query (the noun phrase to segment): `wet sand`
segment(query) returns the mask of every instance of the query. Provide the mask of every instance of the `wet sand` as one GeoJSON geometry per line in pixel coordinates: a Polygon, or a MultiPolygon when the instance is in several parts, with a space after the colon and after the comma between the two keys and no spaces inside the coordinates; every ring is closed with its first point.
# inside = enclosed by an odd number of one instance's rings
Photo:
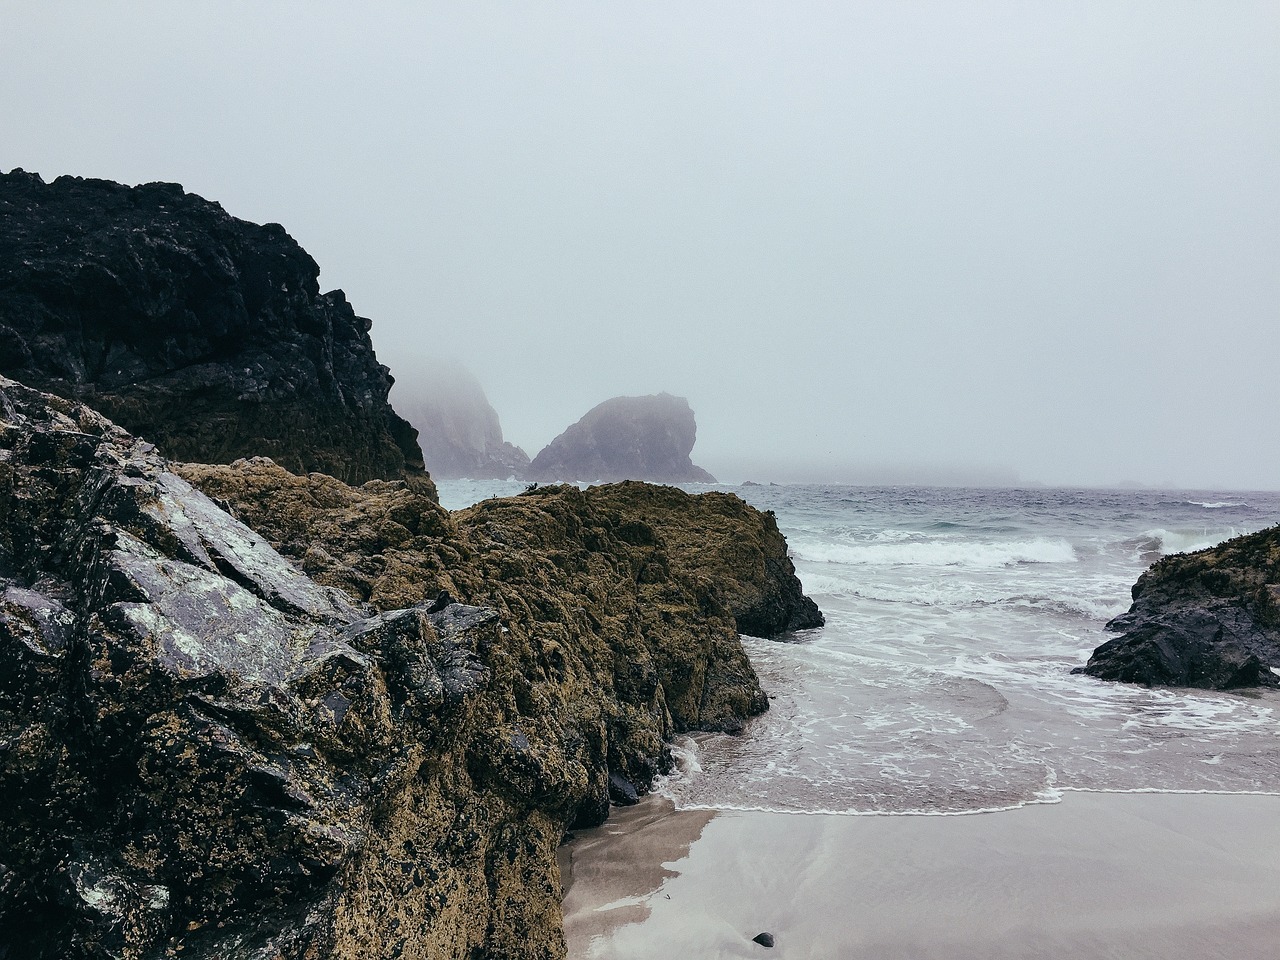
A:
{"type": "Polygon", "coordinates": [[[561,850],[566,932],[571,960],[698,958],[874,958],[878,960],[1035,960],[1265,958],[1280,956],[1280,797],[1184,794],[1067,794],[1061,803],[967,816],[842,816],[725,812],[675,812],[667,801],[651,796],[635,807],[616,810],[605,827],[581,833],[561,850]],[[765,930],[776,938],[771,950],[750,941],[765,930]]]}

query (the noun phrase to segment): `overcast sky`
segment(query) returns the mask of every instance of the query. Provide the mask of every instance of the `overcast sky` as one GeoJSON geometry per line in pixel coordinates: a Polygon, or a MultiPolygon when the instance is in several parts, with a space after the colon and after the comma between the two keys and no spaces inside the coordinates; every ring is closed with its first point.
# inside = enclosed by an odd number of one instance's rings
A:
{"type": "Polygon", "coordinates": [[[1209,2],[557,3],[68,3],[0,1],[0,168],[182,184],[246,220],[280,222],[321,263],[323,288],[341,287],[372,326],[379,357],[408,386],[417,356],[440,355],[464,361],[484,385],[509,438],[532,453],[607,396],[665,391],[689,397],[700,424],[694,460],[726,479],[977,476],[1059,484],[1137,482],[1211,487],[1280,488],[1280,3],[1209,2]]]}

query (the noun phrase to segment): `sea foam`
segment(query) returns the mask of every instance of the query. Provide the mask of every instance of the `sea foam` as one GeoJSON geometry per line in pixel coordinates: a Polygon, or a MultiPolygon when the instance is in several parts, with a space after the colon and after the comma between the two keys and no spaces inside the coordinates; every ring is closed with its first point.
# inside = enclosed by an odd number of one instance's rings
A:
{"type": "Polygon", "coordinates": [[[1157,528],[1146,531],[1136,542],[1139,550],[1144,553],[1157,552],[1164,555],[1176,553],[1192,552],[1211,547],[1239,535],[1239,531],[1235,527],[1219,528],[1203,528],[1197,529],[1173,529],[1157,528]]]}
{"type": "Polygon", "coordinates": [[[1280,789],[1280,695],[1266,690],[1254,696],[1143,688],[1072,674],[1108,636],[1103,625],[1130,605],[1132,585],[1151,562],[1167,552],[1201,548],[1254,528],[1280,513],[1280,498],[1261,494],[1239,507],[1231,497],[1195,494],[1198,504],[1160,492],[752,488],[747,494],[772,511],[790,542],[799,576],[827,615],[827,626],[794,643],[743,640],[770,701],[770,711],[752,720],[743,736],[701,736],[660,789],[684,807],[802,812],[956,814],[1054,801],[1066,790],[1267,792],[1280,789]]]}
{"type": "Polygon", "coordinates": [[[814,562],[866,566],[923,566],[992,569],[1018,564],[1049,563],[1070,563],[1076,560],[1075,549],[1066,540],[1041,538],[1007,542],[986,542],[949,538],[933,538],[893,542],[837,543],[806,542],[793,548],[792,553],[800,559],[814,562]]]}

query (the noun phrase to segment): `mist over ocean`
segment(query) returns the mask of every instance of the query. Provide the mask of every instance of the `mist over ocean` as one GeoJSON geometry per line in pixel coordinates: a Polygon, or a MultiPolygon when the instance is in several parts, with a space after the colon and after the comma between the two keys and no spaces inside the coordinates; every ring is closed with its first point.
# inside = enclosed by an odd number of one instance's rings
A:
{"type": "MultiPolygon", "coordinates": [[[[798,635],[792,643],[743,638],[773,706],[740,736],[704,735],[682,739],[677,748],[681,768],[657,786],[682,808],[852,813],[963,813],[1053,801],[1069,790],[1257,792],[1280,793],[1280,692],[1220,693],[1137,687],[1071,674],[1108,635],[1103,625],[1128,607],[1130,586],[1150,563],[1168,553],[1193,550],[1272,525],[1280,515],[1280,493],[990,489],[791,485],[727,487],[758,508],[774,510],[806,589],[827,615],[826,627],[798,635]]],[[[442,481],[441,502],[451,509],[523,487],[513,482],[442,481]]]]}

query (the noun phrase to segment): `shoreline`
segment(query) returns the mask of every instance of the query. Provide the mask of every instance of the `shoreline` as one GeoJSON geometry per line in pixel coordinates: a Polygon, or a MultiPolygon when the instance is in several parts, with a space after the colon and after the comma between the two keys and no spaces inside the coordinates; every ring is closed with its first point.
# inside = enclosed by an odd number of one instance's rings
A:
{"type": "Polygon", "coordinates": [[[1069,791],[1059,801],[964,815],[863,815],[676,810],[670,800],[653,794],[634,807],[615,809],[605,826],[580,833],[560,849],[569,960],[686,956],[708,957],[881,958],[1144,958],[1171,960],[1269,955],[1280,935],[1280,795],[1258,794],[1069,791]],[[762,931],[777,938],[773,950],[751,942],[762,931]]]}

